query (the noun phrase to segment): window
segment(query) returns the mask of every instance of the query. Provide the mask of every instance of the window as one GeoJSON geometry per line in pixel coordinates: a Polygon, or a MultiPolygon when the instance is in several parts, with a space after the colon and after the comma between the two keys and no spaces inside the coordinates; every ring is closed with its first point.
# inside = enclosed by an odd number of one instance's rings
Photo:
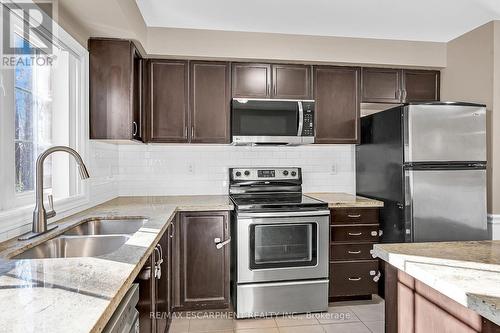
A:
{"type": "MultiPolygon", "coordinates": [[[[16,193],[24,193],[34,190],[34,172],[36,156],[52,145],[52,107],[51,84],[51,70],[49,66],[41,66],[19,63],[15,67],[14,72],[15,123],[15,185],[16,193]]],[[[52,156],[46,159],[46,169],[44,183],[44,189],[52,189],[52,156]]],[[[24,51],[21,55],[26,53],[31,45],[16,34],[16,46],[22,47],[24,51]]]]}
{"type": "MultiPolygon", "coordinates": [[[[32,209],[34,202],[36,160],[39,154],[51,146],[58,145],[70,146],[78,151],[86,160],[87,128],[87,90],[88,54],[86,50],[54,23],[53,33],[27,40],[22,30],[25,23],[21,15],[11,15],[11,30],[7,33],[0,31],[0,54],[2,58],[0,71],[0,220],[5,213],[21,207],[32,209]],[[37,50],[31,57],[38,56],[39,48],[33,48],[40,43],[51,43],[51,62],[28,61],[27,49],[37,50]],[[8,38],[20,52],[13,54],[4,54],[3,38],[8,38]],[[17,59],[14,63],[5,61],[5,57],[17,59]]],[[[68,209],[86,199],[86,191],[77,174],[75,161],[68,155],[63,153],[56,153],[46,159],[44,165],[44,193],[53,195],[56,205],[65,203],[68,209]]],[[[0,11],[18,12],[0,4],[0,11]]]]}

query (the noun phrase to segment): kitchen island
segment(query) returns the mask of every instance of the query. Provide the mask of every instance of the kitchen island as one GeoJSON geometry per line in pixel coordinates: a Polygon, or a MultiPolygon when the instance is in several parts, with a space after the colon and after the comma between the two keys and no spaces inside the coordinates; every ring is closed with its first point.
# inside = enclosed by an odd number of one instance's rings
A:
{"type": "Polygon", "coordinates": [[[392,244],[377,244],[374,248],[374,255],[385,261],[386,315],[386,332],[451,332],[455,333],[466,332],[500,332],[500,241],[472,241],[466,242],[418,243],[392,244]]]}

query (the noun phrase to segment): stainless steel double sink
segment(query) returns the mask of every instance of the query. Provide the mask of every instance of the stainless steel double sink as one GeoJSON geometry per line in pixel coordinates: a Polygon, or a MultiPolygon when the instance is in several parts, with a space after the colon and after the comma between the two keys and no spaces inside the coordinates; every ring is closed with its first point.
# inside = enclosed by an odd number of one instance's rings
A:
{"type": "Polygon", "coordinates": [[[53,258],[82,257],[88,257],[104,255],[115,251],[125,244],[132,234],[138,231],[148,220],[144,218],[131,218],[109,219],[95,218],[84,222],[70,229],[58,237],[51,239],[24,252],[11,259],[30,259],[53,258]]]}

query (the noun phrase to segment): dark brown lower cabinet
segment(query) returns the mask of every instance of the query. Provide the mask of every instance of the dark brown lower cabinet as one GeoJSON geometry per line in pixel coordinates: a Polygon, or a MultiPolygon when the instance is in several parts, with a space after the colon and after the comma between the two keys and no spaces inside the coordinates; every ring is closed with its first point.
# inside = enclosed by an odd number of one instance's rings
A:
{"type": "Polygon", "coordinates": [[[331,301],[349,299],[371,298],[372,294],[377,294],[379,290],[379,280],[381,275],[379,269],[379,260],[373,258],[371,254],[373,244],[379,242],[379,208],[369,208],[351,207],[349,208],[336,208],[331,210],[330,229],[330,254],[329,277],[329,297],[331,301]]]}
{"type": "Polygon", "coordinates": [[[167,332],[171,321],[172,312],[172,239],[174,231],[174,225],[171,223],[148,259],[137,279],[139,283],[139,302],[137,308],[139,312],[139,317],[140,333],[162,333],[167,332]]]}
{"type": "Polygon", "coordinates": [[[338,262],[330,263],[330,268],[329,297],[347,297],[376,294],[378,291],[378,283],[373,279],[378,270],[378,260],[357,260],[359,261],[338,262]]]}
{"type": "Polygon", "coordinates": [[[385,262],[385,272],[386,276],[385,283],[386,296],[385,301],[386,312],[385,325],[385,333],[403,332],[408,333],[418,332],[441,333],[496,333],[500,332],[500,327],[472,310],[467,308],[419,281],[385,262]]]}
{"type": "Polygon", "coordinates": [[[158,300],[158,281],[154,276],[154,272],[156,264],[155,258],[156,254],[151,254],[138,277],[136,282],[139,282],[139,301],[137,305],[137,309],[139,312],[139,321],[140,333],[153,333],[157,332],[157,325],[155,318],[152,316],[156,311],[158,300]]]}
{"type": "Polygon", "coordinates": [[[178,258],[175,262],[174,271],[179,273],[175,275],[174,282],[174,309],[179,310],[222,309],[229,307],[230,242],[229,217],[229,213],[225,211],[214,211],[212,212],[183,212],[178,215],[176,233],[174,237],[175,241],[174,258],[178,258]]]}

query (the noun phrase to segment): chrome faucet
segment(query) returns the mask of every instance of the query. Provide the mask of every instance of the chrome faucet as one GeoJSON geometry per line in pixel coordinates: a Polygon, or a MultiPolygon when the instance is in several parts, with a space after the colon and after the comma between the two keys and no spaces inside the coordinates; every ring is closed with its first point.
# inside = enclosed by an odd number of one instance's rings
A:
{"type": "Polygon", "coordinates": [[[48,198],[50,209],[47,213],[45,209],[43,201],[43,165],[46,158],[54,152],[67,152],[75,158],[79,171],[81,179],[87,179],[90,177],[86,167],[80,155],[72,148],[64,146],[55,146],[46,150],[38,156],[36,163],[36,204],[33,213],[33,219],[32,232],[19,238],[19,240],[27,240],[57,228],[56,226],[47,229],[47,219],[54,217],[56,213],[53,206],[53,199],[51,194],[48,198]]]}

